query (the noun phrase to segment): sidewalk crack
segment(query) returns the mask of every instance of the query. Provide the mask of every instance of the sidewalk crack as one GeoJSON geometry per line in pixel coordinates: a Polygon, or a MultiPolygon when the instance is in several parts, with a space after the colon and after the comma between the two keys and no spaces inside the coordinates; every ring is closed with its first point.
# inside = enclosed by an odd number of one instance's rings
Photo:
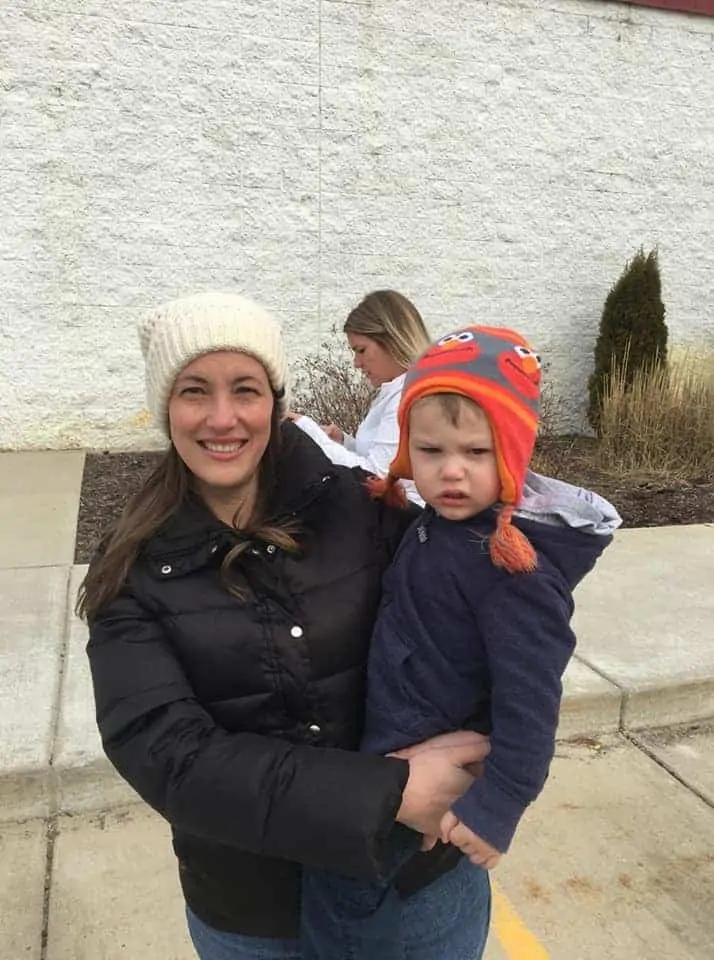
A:
{"type": "Polygon", "coordinates": [[[70,565],[67,569],[67,577],[65,587],[65,607],[59,659],[58,677],[55,692],[55,701],[53,707],[50,741],[48,780],[48,785],[50,812],[50,817],[55,819],[59,808],[59,786],[57,773],[55,769],[56,754],[59,744],[59,738],[69,653],[69,646],[73,608],[72,595],[73,569],[70,565]]]}
{"type": "Polygon", "coordinates": [[[635,734],[622,729],[621,733],[635,748],[639,750],[680,784],[697,797],[710,809],[714,809],[714,801],[702,791],[696,787],[669,764],[660,757],[635,734]]]}
{"type": "Polygon", "coordinates": [[[50,912],[51,891],[53,871],[55,842],[57,834],[57,817],[53,814],[47,822],[46,843],[46,853],[43,897],[40,960],[47,960],[47,954],[50,912]]]}

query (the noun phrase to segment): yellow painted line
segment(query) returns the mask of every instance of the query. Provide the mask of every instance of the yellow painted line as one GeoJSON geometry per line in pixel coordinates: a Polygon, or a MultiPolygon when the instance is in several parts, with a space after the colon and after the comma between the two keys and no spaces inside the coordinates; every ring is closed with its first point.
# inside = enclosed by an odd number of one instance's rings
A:
{"type": "Polygon", "coordinates": [[[492,889],[493,922],[493,928],[500,945],[509,960],[549,960],[549,954],[532,932],[524,924],[505,895],[494,883],[492,889]]]}

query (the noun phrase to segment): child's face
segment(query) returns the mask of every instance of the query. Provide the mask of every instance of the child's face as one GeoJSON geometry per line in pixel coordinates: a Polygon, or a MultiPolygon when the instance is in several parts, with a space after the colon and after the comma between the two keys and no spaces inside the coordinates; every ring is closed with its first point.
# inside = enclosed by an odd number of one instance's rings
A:
{"type": "Polygon", "coordinates": [[[457,417],[451,418],[437,397],[429,397],[415,403],[410,413],[409,450],[414,480],[420,496],[443,517],[450,520],[465,520],[494,504],[498,499],[500,487],[493,436],[488,420],[480,408],[468,401],[458,402],[457,417]]]}

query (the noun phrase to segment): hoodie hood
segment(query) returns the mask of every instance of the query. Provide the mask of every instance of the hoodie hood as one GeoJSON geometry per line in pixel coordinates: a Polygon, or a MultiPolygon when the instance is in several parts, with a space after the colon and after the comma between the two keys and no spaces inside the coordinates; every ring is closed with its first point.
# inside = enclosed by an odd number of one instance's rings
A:
{"type": "Polygon", "coordinates": [[[522,496],[514,515],[514,522],[528,537],[534,547],[548,558],[564,576],[572,590],[593,567],[605,548],[611,543],[614,532],[623,521],[614,507],[604,498],[593,492],[528,470],[522,496]]]}

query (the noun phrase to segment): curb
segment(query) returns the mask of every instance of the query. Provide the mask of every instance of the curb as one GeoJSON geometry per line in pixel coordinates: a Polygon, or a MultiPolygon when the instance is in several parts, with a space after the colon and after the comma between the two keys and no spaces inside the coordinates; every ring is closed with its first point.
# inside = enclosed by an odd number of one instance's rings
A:
{"type": "MultiPolygon", "coordinates": [[[[614,734],[630,737],[644,730],[692,726],[714,719],[714,681],[648,690],[633,694],[594,674],[596,682],[588,678],[589,690],[582,690],[585,664],[575,659],[572,679],[567,680],[557,739],[559,743],[592,739],[614,734]]],[[[78,763],[59,762],[52,757],[49,766],[38,769],[10,769],[0,774],[0,823],[104,811],[144,801],[116,772],[102,752],[97,734],[95,750],[78,763]]]]}

